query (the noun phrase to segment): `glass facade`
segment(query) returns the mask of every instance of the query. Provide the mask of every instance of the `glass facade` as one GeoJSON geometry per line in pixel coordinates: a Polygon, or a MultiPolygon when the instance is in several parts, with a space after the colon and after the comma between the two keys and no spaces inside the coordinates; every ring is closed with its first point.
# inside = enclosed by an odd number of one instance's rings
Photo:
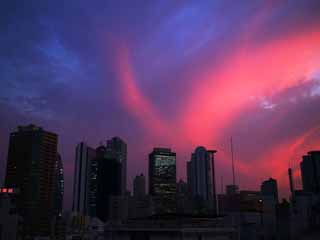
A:
{"type": "Polygon", "coordinates": [[[149,193],[153,198],[155,209],[155,214],[160,213],[171,213],[175,212],[176,208],[176,204],[175,200],[176,196],[176,154],[169,149],[163,148],[155,148],[149,156],[149,193]]]}

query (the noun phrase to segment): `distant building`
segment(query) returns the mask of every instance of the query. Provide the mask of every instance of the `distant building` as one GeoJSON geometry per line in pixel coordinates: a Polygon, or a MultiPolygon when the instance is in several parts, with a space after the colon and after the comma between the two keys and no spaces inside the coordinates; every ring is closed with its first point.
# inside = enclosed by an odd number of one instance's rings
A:
{"type": "Polygon", "coordinates": [[[122,195],[118,196],[112,196],[110,197],[109,206],[109,211],[108,209],[109,215],[109,220],[111,220],[113,222],[120,222],[125,221],[128,219],[129,209],[129,202],[130,198],[129,196],[125,196],[122,195]]]}
{"type": "Polygon", "coordinates": [[[95,202],[96,187],[97,165],[95,161],[96,153],[95,149],[91,148],[86,143],[82,142],[77,145],[76,149],[75,164],[74,176],[73,193],[73,204],[72,209],[73,211],[83,215],[94,216],[95,214],[95,202]]]}
{"type": "Polygon", "coordinates": [[[57,150],[58,138],[57,134],[46,131],[40,127],[32,125],[20,126],[17,131],[11,133],[10,137],[9,148],[5,181],[5,187],[19,189],[20,193],[16,201],[18,214],[22,216],[24,220],[23,231],[24,236],[50,236],[52,232],[52,220],[57,212],[56,207],[56,201],[54,195],[57,184],[56,172],[56,166],[58,155],[57,150]]]}
{"type": "Polygon", "coordinates": [[[300,164],[302,180],[303,190],[307,192],[318,193],[320,193],[320,151],[309,151],[307,155],[303,156],[303,160],[300,164]]]}
{"type": "Polygon", "coordinates": [[[240,199],[240,209],[238,210],[245,212],[245,211],[252,212],[261,212],[262,210],[263,204],[260,191],[243,190],[239,192],[240,199]]]}
{"type": "Polygon", "coordinates": [[[118,160],[117,156],[113,154],[113,151],[108,151],[105,146],[101,146],[96,149],[97,155],[96,160],[98,164],[97,183],[96,206],[97,212],[97,216],[100,220],[106,222],[109,218],[110,214],[109,209],[110,201],[112,196],[117,196],[121,195],[121,164],[118,160]]]}
{"type": "Polygon", "coordinates": [[[109,140],[107,140],[107,144],[106,149],[109,155],[112,155],[112,158],[116,159],[121,165],[121,195],[126,195],[127,189],[127,145],[121,138],[117,137],[114,137],[109,140]]]}
{"type": "Polygon", "coordinates": [[[226,185],[226,195],[230,196],[234,195],[239,194],[239,186],[237,185],[226,185]]]}
{"type": "Polygon", "coordinates": [[[133,187],[133,196],[136,197],[144,197],[146,194],[146,182],[145,177],[142,173],[134,178],[133,187]]]}
{"type": "Polygon", "coordinates": [[[135,196],[129,198],[129,202],[128,217],[131,218],[144,218],[152,215],[153,214],[153,210],[152,197],[148,196],[150,195],[146,195],[142,197],[141,196],[137,197],[133,197],[135,196]]]}
{"type": "Polygon", "coordinates": [[[203,201],[208,201],[212,202],[212,207],[216,209],[216,192],[215,179],[214,156],[215,150],[207,150],[203,147],[197,147],[194,153],[192,153],[191,160],[187,164],[187,176],[189,189],[191,196],[195,198],[199,198],[203,201]]]}
{"type": "Polygon", "coordinates": [[[261,186],[261,192],[262,196],[272,196],[276,202],[277,204],[278,202],[278,190],[277,181],[275,179],[271,178],[267,179],[269,180],[263,181],[263,182],[261,186]]]}
{"type": "Polygon", "coordinates": [[[106,226],[105,230],[106,238],[111,239],[125,240],[129,239],[134,240],[157,240],[161,239],[182,240],[200,240],[211,239],[232,240],[236,240],[240,239],[239,233],[237,227],[226,226],[221,224],[221,219],[202,217],[190,217],[181,215],[171,215],[154,216],[146,218],[129,220],[124,224],[110,226],[106,226]]]}
{"type": "Polygon", "coordinates": [[[149,155],[149,192],[151,196],[153,196],[156,212],[162,212],[166,213],[175,212],[176,208],[175,204],[176,190],[176,153],[172,152],[171,149],[165,148],[154,148],[152,152],[149,155]]]}
{"type": "Polygon", "coordinates": [[[57,158],[55,165],[55,176],[54,174],[55,181],[54,200],[55,202],[56,216],[61,216],[62,214],[63,206],[64,186],[64,176],[63,163],[60,154],[59,155],[58,153],[57,158]]]}
{"type": "Polygon", "coordinates": [[[177,194],[181,196],[187,196],[188,194],[188,186],[186,182],[181,179],[180,179],[177,184],[177,194]]]}
{"type": "Polygon", "coordinates": [[[0,239],[7,240],[5,239],[11,240],[9,239],[17,240],[15,239],[20,239],[21,235],[20,229],[22,221],[21,217],[18,215],[16,203],[17,198],[19,193],[18,193],[16,189],[8,188],[10,189],[4,188],[0,188],[0,239]]]}

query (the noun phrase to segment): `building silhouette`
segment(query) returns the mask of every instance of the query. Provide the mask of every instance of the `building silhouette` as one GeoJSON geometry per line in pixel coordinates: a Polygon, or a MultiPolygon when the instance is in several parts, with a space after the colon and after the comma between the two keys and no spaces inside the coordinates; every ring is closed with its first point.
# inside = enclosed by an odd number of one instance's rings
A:
{"type": "Polygon", "coordinates": [[[56,216],[61,216],[62,214],[63,206],[64,186],[64,176],[63,163],[60,154],[57,154],[57,157],[55,165],[55,172],[54,176],[55,180],[54,181],[55,185],[54,194],[55,204],[56,216]]]}
{"type": "Polygon", "coordinates": [[[184,181],[181,179],[177,182],[177,193],[178,195],[187,196],[188,194],[188,184],[184,181]]]}
{"type": "Polygon", "coordinates": [[[199,197],[204,200],[216,200],[215,178],[214,159],[214,153],[217,152],[213,150],[208,151],[203,147],[197,147],[194,153],[192,153],[191,160],[187,164],[187,175],[189,190],[193,197],[199,197]]]}
{"type": "Polygon", "coordinates": [[[239,186],[237,185],[229,184],[231,185],[226,185],[225,189],[226,195],[230,196],[234,195],[239,194],[239,186]]]}
{"type": "Polygon", "coordinates": [[[6,172],[5,183],[6,188],[18,189],[19,193],[16,203],[18,214],[22,216],[24,220],[23,231],[23,236],[49,236],[51,233],[51,224],[57,212],[57,199],[55,195],[57,188],[57,181],[61,180],[61,175],[57,179],[57,162],[61,161],[58,156],[57,150],[58,136],[54,133],[46,131],[40,127],[32,125],[26,126],[19,126],[17,131],[11,133],[10,138],[6,172]]]}
{"type": "Polygon", "coordinates": [[[124,195],[126,194],[127,190],[127,145],[121,138],[117,137],[114,137],[109,140],[107,140],[107,144],[106,147],[109,155],[112,155],[112,158],[115,158],[121,165],[121,194],[124,195]]]}
{"type": "Polygon", "coordinates": [[[146,194],[146,182],[145,177],[142,173],[134,178],[133,187],[133,196],[136,197],[144,197],[146,194]]]}
{"type": "Polygon", "coordinates": [[[274,178],[270,178],[267,180],[262,182],[261,187],[261,192],[262,196],[272,196],[276,203],[278,203],[278,189],[277,180],[273,179],[274,178]]]}
{"type": "Polygon", "coordinates": [[[73,212],[76,212],[83,215],[95,216],[95,205],[96,185],[97,165],[95,160],[96,156],[96,151],[85,143],[82,142],[77,145],[76,149],[75,164],[74,176],[73,193],[73,203],[72,208],[73,212]]]}
{"type": "Polygon", "coordinates": [[[149,155],[149,194],[154,197],[155,213],[168,213],[175,212],[176,207],[175,203],[176,191],[176,153],[172,152],[170,148],[154,148],[152,152],[149,155]]]}
{"type": "Polygon", "coordinates": [[[98,165],[97,180],[96,184],[97,184],[96,202],[97,216],[101,221],[107,221],[110,215],[109,210],[110,201],[112,196],[117,196],[121,195],[122,186],[121,184],[122,172],[121,163],[118,159],[116,155],[114,155],[112,151],[108,150],[105,146],[101,146],[96,149],[97,154],[96,159],[98,165]]]}
{"type": "Polygon", "coordinates": [[[307,155],[303,156],[302,162],[300,164],[302,180],[303,189],[305,192],[320,193],[320,151],[309,151],[307,155]]]}
{"type": "Polygon", "coordinates": [[[20,192],[16,189],[8,188],[0,188],[0,238],[1,240],[12,239],[21,239],[21,235],[20,228],[21,217],[18,215],[16,203],[17,198],[20,192]]]}

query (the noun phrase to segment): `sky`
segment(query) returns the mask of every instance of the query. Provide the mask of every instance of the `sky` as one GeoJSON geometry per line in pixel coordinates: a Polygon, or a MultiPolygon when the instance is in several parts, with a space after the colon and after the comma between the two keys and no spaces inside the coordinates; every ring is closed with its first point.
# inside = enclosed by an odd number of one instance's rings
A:
{"type": "Polygon", "coordinates": [[[54,0],[6,0],[1,2],[0,13],[0,178],[4,178],[8,147],[9,133],[19,125],[34,123],[59,135],[59,149],[64,163],[66,187],[65,194],[65,207],[70,208],[72,200],[72,181],[76,144],[83,140],[94,147],[114,136],[119,136],[128,143],[128,188],[132,189],[132,178],[141,173],[147,174],[148,156],[153,147],[169,147],[177,153],[177,178],[186,179],[186,164],[195,148],[201,145],[209,149],[217,150],[215,162],[217,187],[219,193],[222,185],[231,184],[230,138],[233,137],[236,172],[236,183],[243,189],[259,189],[262,181],[271,177],[278,179],[281,196],[288,197],[288,184],[287,169],[293,167],[296,186],[301,187],[299,164],[302,156],[311,150],[320,149],[320,3],[316,0],[248,0],[240,1],[226,0],[178,1],[162,0],[111,1],[103,0],[54,0]]]}

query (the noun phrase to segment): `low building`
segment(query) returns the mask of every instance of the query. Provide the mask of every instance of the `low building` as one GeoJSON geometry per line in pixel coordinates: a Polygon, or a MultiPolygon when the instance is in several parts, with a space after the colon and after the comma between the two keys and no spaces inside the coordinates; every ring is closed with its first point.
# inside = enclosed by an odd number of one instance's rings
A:
{"type": "Polygon", "coordinates": [[[6,240],[7,239],[14,240],[19,239],[19,236],[21,232],[22,218],[17,214],[17,210],[15,202],[16,200],[16,195],[18,194],[16,190],[11,188],[7,189],[8,188],[1,188],[0,191],[0,239],[6,240]]]}
{"type": "Polygon", "coordinates": [[[217,218],[200,217],[169,215],[162,215],[160,216],[153,216],[148,218],[142,219],[129,220],[126,224],[109,226],[106,230],[106,235],[107,239],[128,240],[157,240],[161,239],[182,240],[216,239],[223,240],[239,240],[239,234],[236,228],[222,226],[220,223],[221,219],[217,218]]]}

